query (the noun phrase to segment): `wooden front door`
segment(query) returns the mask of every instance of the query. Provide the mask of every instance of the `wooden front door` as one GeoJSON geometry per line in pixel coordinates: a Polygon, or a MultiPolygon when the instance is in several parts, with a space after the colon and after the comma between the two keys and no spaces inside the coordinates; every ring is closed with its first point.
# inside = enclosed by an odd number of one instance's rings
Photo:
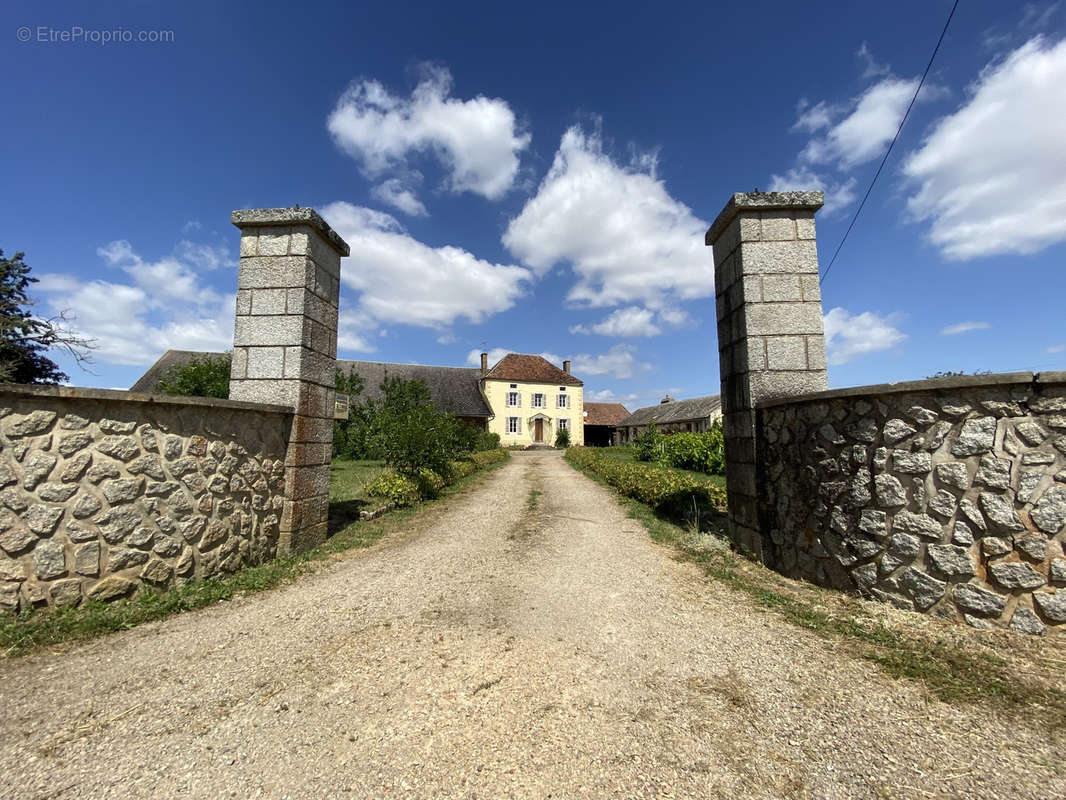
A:
{"type": "Polygon", "coordinates": [[[543,441],[543,419],[535,419],[535,431],[534,435],[535,441],[539,443],[543,441]]]}

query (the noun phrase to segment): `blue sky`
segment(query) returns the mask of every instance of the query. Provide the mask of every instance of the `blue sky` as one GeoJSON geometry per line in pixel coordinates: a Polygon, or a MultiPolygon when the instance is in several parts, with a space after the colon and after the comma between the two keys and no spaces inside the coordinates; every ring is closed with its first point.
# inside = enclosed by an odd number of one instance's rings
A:
{"type": "MultiPolygon", "coordinates": [[[[75,330],[98,341],[92,375],[58,356],[77,386],[128,387],[165,348],[225,349],[231,341],[238,233],[228,222],[233,208],[303,205],[318,208],[352,245],[342,289],[341,357],[447,365],[471,364],[480,350],[538,352],[571,359],[590,399],[623,401],[630,407],[719,391],[711,255],[702,234],[735,190],[825,188],[828,204],[817,216],[820,255],[824,269],[888,145],[951,8],[950,0],[880,3],[586,4],[426,3],[293,3],[6,2],[0,13],[4,167],[0,248],[27,252],[41,314],[69,310],[75,330]],[[142,35],[159,41],[101,41],[142,35]]],[[[925,87],[872,196],[823,287],[832,387],[920,378],[942,370],[1066,370],[1066,1],[1025,4],[963,0],[925,87]]]]}

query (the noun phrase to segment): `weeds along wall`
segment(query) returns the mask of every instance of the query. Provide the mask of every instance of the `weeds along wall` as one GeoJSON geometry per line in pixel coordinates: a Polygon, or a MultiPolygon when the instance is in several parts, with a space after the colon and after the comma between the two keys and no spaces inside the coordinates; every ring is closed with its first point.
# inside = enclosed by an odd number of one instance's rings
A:
{"type": "Polygon", "coordinates": [[[763,561],[782,573],[834,588],[855,591],[909,609],[956,618],[976,627],[1007,626],[1028,634],[1066,631],[1066,372],[968,377],[824,392],[797,399],[764,403],[757,411],[757,468],[763,561]]]}
{"type": "Polygon", "coordinates": [[[0,386],[0,608],[11,613],[45,605],[72,606],[86,599],[113,600],[132,594],[139,586],[165,587],[236,570],[268,560],[276,554],[285,489],[284,463],[294,410],[282,406],[193,398],[171,398],[114,391],[0,386]]]}

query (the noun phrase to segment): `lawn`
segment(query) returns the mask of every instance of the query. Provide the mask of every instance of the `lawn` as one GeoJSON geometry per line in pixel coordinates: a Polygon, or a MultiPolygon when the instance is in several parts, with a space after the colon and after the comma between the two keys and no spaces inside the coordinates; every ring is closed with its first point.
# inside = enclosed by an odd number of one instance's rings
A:
{"type": "Polygon", "coordinates": [[[384,462],[379,460],[343,460],[338,458],[332,461],[331,470],[330,503],[341,503],[353,501],[368,501],[367,496],[364,491],[365,486],[385,470],[384,462]]]}
{"type": "Polygon", "coordinates": [[[631,447],[614,447],[598,448],[597,452],[618,461],[642,463],[646,466],[652,467],[709,481],[724,488],[726,484],[725,475],[710,475],[706,473],[676,468],[649,462],[636,462],[636,450],[631,447]]]}

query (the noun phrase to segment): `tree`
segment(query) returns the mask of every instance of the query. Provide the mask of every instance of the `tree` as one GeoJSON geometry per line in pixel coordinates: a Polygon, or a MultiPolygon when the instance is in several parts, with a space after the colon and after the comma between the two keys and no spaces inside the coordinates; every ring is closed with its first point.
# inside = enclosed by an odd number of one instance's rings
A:
{"type": "Polygon", "coordinates": [[[381,386],[384,396],[373,423],[373,435],[387,463],[403,475],[416,478],[422,470],[427,469],[441,476],[448,476],[450,462],[466,455],[471,451],[476,434],[452,415],[439,413],[433,406],[428,386],[422,380],[405,380],[395,377],[386,377],[381,386]]]}
{"type": "Polygon", "coordinates": [[[368,398],[358,403],[357,398],[363,393],[364,383],[362,376],[353,371],[346,375],[339,367],[335,371],[335,388],[338,394],[349,394],[349,419],[334,421],[332,455],[355,459],[370,459],[379,455],[373,448],[371,424],[376,413],[376,404],[368,398]]]}
{"type": "Polygon", "coordinates": [[[70,319],[64,312],[55,317],[46,319],[35,316],[29,311],[33,304],[27,293],[29,285],[38,281],[29,275],[30,267],[24,260],[24,253],[16,252],[12,258],[5,258],[0,249],[0,381],[27,384],[55,384],[69,380],[69,376],[60,370],[57,364],[44,354],[51,349],[58,348],[66,350],[80,366],[91,363],[88,353],[94,346],[94,342],[76,335],[64,326],[70,319]]]}
{"type": "Polygon", "coordinates": [[[567,449],[571,443],[568,429],[564,428],[559,428],[556,433],[555,440],[555,447],[558,449],[567,449]]]}
{"type": "Polygon", "coordinates": [[[229,389],[232,357],[229,352],[222,356],[194,356],[190,361],[170,368],[157,384],[158,391],[164,394],[175,395],[210,397],[224,399],[229,398],[229,389]]]}

